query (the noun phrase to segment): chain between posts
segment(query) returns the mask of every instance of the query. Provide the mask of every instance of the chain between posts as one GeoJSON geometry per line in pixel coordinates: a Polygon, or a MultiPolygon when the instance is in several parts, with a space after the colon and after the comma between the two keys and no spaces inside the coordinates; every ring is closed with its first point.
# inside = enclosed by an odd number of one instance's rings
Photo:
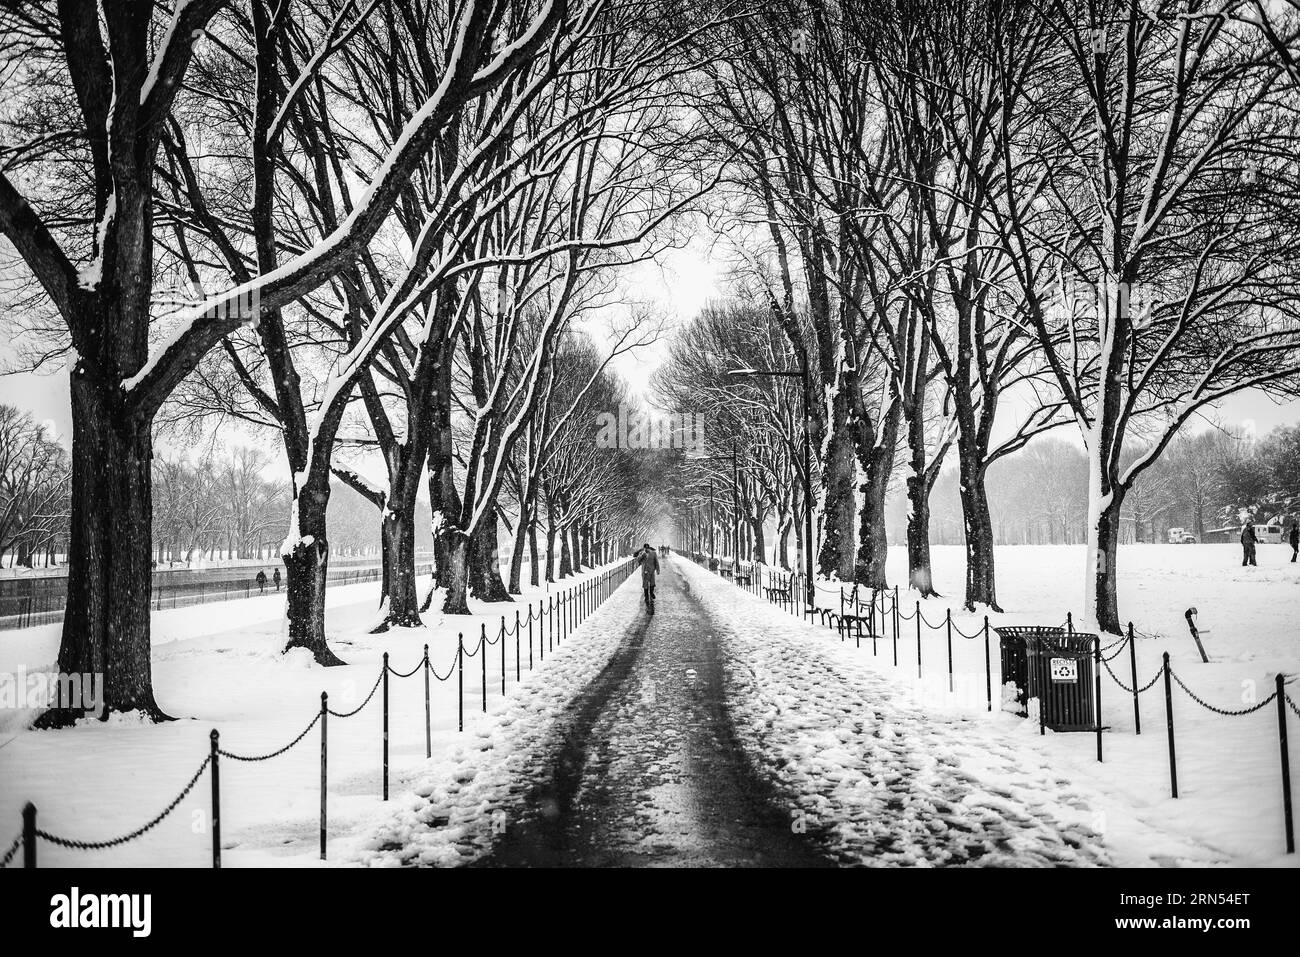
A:
{"type": "MultiPolygon", "coordinates": [[[[418,666],[407,672],[398,672],[389,665],[387,653],[374,685],[364,701],[356,708],[347,712],[338,712],[328,708],[328,693],[322,693],[320,708],[302,731],[283,747],[263,755],[243,755],[220,749],[218,732],[214,729],[210,736],[210,750],[181,792],[157,815],[142,826],[125,835],[102,841],[85,841],[60,836],[36,827],[36,808],[29,803],[23,811],[24,828],[0,857],[0,870],[12,864],[20,848],[26,848],[24,866],[35,867],[35,843],[38,838],[58,846],[76,850],[101,850],[119,846],[139,838],[165,820],[193,790],[206,770],[212,773],[212,858],[214,867],[220,867],[218,758],[223,757],[243,762],[263,762],[283,754],[297,745],[319,724],[321,728],[321,768],[320,857],[326,859],[326,816],[325,793],[327,778],[326,725],[328,717],[346,718],[357,714],[367,706],[390,674],[400,678],[410,677],[425,670],[426,757],[431,749],[427,690],[428,674],[440,681],[448,681],[453,671],[459,670],[464,656],[477,654],[489,645],[504,641],[506,634],[520,635],[521,621],[517,613],[515,626],[507,632],[502,621],[501,634],[496,641],[486,641],[485,634],[473,652],[466,652],[462,640],[451,668],[445,677],[438,674],[430,661],[427,643],[418,666]]],[[[622,566],[584,585],[574,586],[582,590],[559,598],[575,617],[569,628],[575,627],[612,593],[614,585],[625,581],[630,565],[625,562],[622,566]],[[579,600],[584,604],[581,613],[572,604],[579,600]]],[[[385,800],[387,796],[387,728],[388,706],[385,690],[385,800]]],[[[530,604],[528,621],[542,621],[546,615],[540,602],[535,615],[530,604]]],[[[554,604],[547,603],[547,610],[554,611],[554,604]]]]}
{"type": "Polygon", "coordinates": [[[102,841],[83,841],[60,837],[38,828],[35,832],[36,836],[58,846],[79,850],[98,850],[107,849],[127,843],[141,836],[151,830],[169,816],[196,785],[211,762],[211,756],[207,756],[178,795],[169,803],[165,809],[143,826],[121,837],[102,841]]]}
{"type": "Polygon", "coordinates": [[[1169,673],[1174,681],[1187,695],[1204,708],[1219,715],[1228,716],[1244,716],[1260,710],[1272,702],[1277,696],[1277,691],[1272,692],[1268,697],[1248,708],[1236,710],[1221,709],[1205,701],[1193,692],[1171,668],[1169,673]]]}

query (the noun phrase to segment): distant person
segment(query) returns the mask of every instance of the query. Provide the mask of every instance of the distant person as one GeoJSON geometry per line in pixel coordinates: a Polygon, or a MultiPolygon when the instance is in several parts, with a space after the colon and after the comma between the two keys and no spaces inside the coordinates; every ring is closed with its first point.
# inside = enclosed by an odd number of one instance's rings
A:
{"type": "Polygon", "coordinates": [[[1257,566],[1256,553],[1257,538],[1253,524],[1248,521],[1243,524],[1240,535],[1240,539],[1243,549],[1243,557],[1242,566],[1257,566]]]}
{"type": "Polygon", "coordinates": [[[281,573],[278,567],[274,570],[272,578],[277,593],[280,589],[282,579],[281,577],[281,573]]]}
{"type": "Polygon", "coordinates": [[[255,578],[255,580],[259,588],[259,594],[263,594],[265,586],[267,582],[267,577],[264,570],[259,570],[255,578]]]}
{"type": "Polygon", "coordinates": [[[1300,520],[1292,522],[1288,535],[1288,541],[1292,548],[1292,552],[1291,563],[1297,562],[1297,554],[1300,553],[1300,520]]]}
{"type": "Polygon", "coordinates": [[[655,579],[660,569],[660,565],[657,553],[649,543],[645,543],[642,549],[637,552],[638,564],[641,568],[643,588],[643,601],[651,615],[654,611],[655,587],[655,579]]]}

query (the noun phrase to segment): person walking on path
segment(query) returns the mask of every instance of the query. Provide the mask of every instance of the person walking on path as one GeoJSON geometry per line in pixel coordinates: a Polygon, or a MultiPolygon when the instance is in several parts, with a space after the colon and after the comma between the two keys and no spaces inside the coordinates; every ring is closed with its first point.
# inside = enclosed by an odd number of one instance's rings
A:
{"type": "Polygon", "coordinates": [[[282,579],[280,571],[277,567],[273,573],[272,579],[277,593],[280,589],[282,579]]]}
{"type": "Polygon", "coordinates": [[[1243,524],[1240,535],[1240,539],[1243,549],[1243,557],[1242,566],[1256,566],[1256,551],[1257,537],[1253,525],[1248,521],[1243,524]]]}
{"type": "Polygon", "coordinates": [[[255,580],[259,588],[259,594],[263,594],[267,581],[267,577],[264,570],[259,570],[255,578],[255,580]]]}
{"type": "Polygon", "coordinates": [[[1297,555],[1300,554],[1300,520],[1293,520],[1288,533],[1288,541],[1292,548],[1292,552],[1291,563],[1297,562],[1297,555]]]}
{"type": "Polygon", "coordinates": [[[652,615],[654,608],[655,580],[660,569],[660,565],[657,552],[649,543],[645,543],[642,549],[637,553],[638,563],[641,569],[643,588],[643,600],[652,615]]]}

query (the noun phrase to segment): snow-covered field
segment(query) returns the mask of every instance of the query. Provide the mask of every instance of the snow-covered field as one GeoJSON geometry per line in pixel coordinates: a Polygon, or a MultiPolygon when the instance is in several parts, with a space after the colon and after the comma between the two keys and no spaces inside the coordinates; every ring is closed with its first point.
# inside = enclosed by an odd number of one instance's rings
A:
{"type": "MultiPolygon", "coordinates": [[[[431,682],[432,763],[425,758],[424,686],[419,672],[406,680],[390,676],[390,795],[400,796],[416,782],[458,765],[466,739],[482,723],[483,661],[467,657],[464,678],[465,735],[457,733],[457,681],[454,669],[458,631],[472,649],[483,627],[493,639],[504,614],[513,628],[514,614],[546,597],[545,589],[526,589],[520,604],[476,604],[477,614],[465,616],[426,615],[426,627],[371,636],[380,586],[371,583],[329,588],[327,625],[332,647],[348,664],[344,667],[320,669],[304,651],[284,655],[283,595],[167,610],[154,614],[153,678],[160,707],[180,720],[153,726],[121,718],[105,723],[90,719],[74,729],[46,732],[25,730],[33,712],[0,709],[0,854],[19,830],[21,807],[32,800],[42,829],[75,840],[96,841],[124,834],[147,822],[177,795],[209,752],[209,730],[218,728],[224,750],[254,756],[276,750],[295,738],[317,714],[324,690],[334,711],[358,708],[375,684],[385,650],[395,671],[408,672],[419,664],[426,641],[435,670],[450,680],[431,682]]],[[[255,763],[221,760],[221,825],[224,866],[303,865],[318,860],[320,736],[314,728],[296,747],[274,759],[255,763]]],[[[329,719],[329,858],[345,862],[394,811],[381,801],[381,704],[378,694],[356,717],[329,719]]],[[[156,829],[123,846],[92,852],[69,850],[40,841],[41,866],[211,866],[210,785],[207,776],[156,829]]],[[[0,674],[50,667],[57,655],[58,625],[0,634],[0,674]]],[[[489,712],[497,708],[501,694],[501,644],[488,648],[486,691],[489,712]]],[[[550,672],[550,650],[542,667],[539,623],[533,622],[533,673],[550,672]]],[[[514,642],[506,640],[507,695],[516,694],[514,642]]],[[[528,625],[523,625],[520,658],[524,679],[528,679],[528,625]]],[[[562,581],[560,591],[597,573],[562,581]]]]}
{"type": "MultiPolygon", "coordinates": [[[[954,693],[949,692],[943,631],[922,630],[923,680],[916,679],[915,624],[904,621],[895,669],[890,641],[858,648],[691,568],[710,604],[736,620],[736,642],[753,669],[735,706],[740,717],[775,716],[764,740],[790,769],[785,782],[810,816],[837,809],[843,846],[866,846],[881,805],[861,788],[864,773],[915,775],[929,805],[942,806],[949,761],[984,795],[972,804],[942,811],[948,821],[984,827],[995,812],[1022,822],[1004,835],[1008,846],[979,852],[985,863],[1049,863],[1297,865],[1284,851],[1276,708],[1241,717],[1221,717],[1203,709],[1174,687],[1180,798],[1169,797],[1163,693],[1159,684],[1141,697],[1143,735],[1134,736],[1132,702],[1108,677],[1104,680],[1105,762],[1096,763],[1092,734],[1038,734],[1037,723],[985,707],[983,641],[954,639],[954,693]],[[897,746],[874,754],[855,737],[859,715],[884,714],[897,746]],[[1064,827],[1071,840],[1054,841],[1053,827],[1064,827]],[[817,704],[811,713],[791,706],[805,699],[817,704]]],[[[154,671],[159,703],[180,720],[156,726],[118,720],[54,732],[24,731],[30,712],[0,710],[0,852],[18,832],[22,804],[34,801],[44,830],[83,841],[114,837],[146,822],[175,796],[207,754],[209,729],[220,728],[222,747],[242,755],[269,752],[292,740],[314,717],[323,690],[337,712],[358,707],[372,688],[385,650],[399,672],[416,667],[426,641],[440,675],[454,662],[457,630],[474,637],[485,624],[491,633],[516,606],[486,606],[466,619],[431,617],[427,628],[370,636],[379,587],[372,583],[329,589],[331,643],[349,666],[322,670],[301,654],[283,656],[282,594],[156,613],[154,671]]],[[[451,862],[491,824],[486,811],[508,801],[513,770],[543,743],[550,720],[611,652],[635,610],[636,589],[627,589],[598,612],[533,675],[515,688],[512,644],[507,647],[508,696],[501,703],[499,647],[489,649],[486,717],[481,712],[482,663],[469,658],[465,674],[466,733],[456,733],[456,679],[432,685],[433,761],[425,759],[422,679],[391,679],[391,802],[380,801],[381,717],[377,698],[354,718],[329,720],[329,854],[331,863],[451,862]]],[[[1201,697],[1228,710],[1269,695],[1277,672],[1300,673],[1300,569],[1283,546],[1260,546],[1260,567],[1243,569],[1232,547],[1136,545],[1121,548],[1121,614],[1138,626],[1138,672],[1144,684],[1169,650],[1175,670],[1201,697]],[[1182,614],[1195,605],[1211,663],[1201,663],[1182,614]]],[[[223,863],[234,866],[314,864],[318,856],[319,736],[313,729],[296,748],[267,762],[221,761],[223,863]]],[[[1006,611],[991,623],[1060,623],[1082,595],[1082,547],[1000,547],[999,594],[1006,611]]],[[[43,865],[209,865],[209,785],[206,777],[159,828],[124,846],[92,854],[40,844],[43,865]]],[[[934,552],[936,585],[945,598],[922,602],[925,617],[939,623],[950,606],[959,629],[975,634],[983,618],[961,613],[962,550],[938,546],[934,552]]],[[[57,655],[58,626],[0,634],[0,672],[48,667],[57,655]]],[[[938,860],[915,827],[925,815],[899,818],[898,860],[938,860]]],[[[890,579],[905,580],[905,555],[892,549],[890,579]]],[[[995,693],[999,682],[996,638],[991,652],[995,693]]],[[[1290,716],[1291,741],[1300,740],[1300,719],[1290,716]]],[[[1127,654],[1112,666],[1127,681],[1127,654]]],[[[823,602],[839,607],[833,587],[823,602]]]]}
{"type": "MultiPolygon", "coordinates": [[[[1092,807],[1116,863],[1297,865],[1297,855],[1285,855],[1277,710],[1274,704],[1244,717],[1225,717],[1207,711],[1173,686],[1180,798],[1170,797],[1163,689],[1160,682],[1140,697],[1142,735],[1135,735],[1132,698],[1103,676],[1104,763],[1095,762],[1095,736],[1084,733],[1038,735],[1036,722],[1000,712],[997,637],[991,650],[995,714],[986,713],[983,641],[953,638],[955,692],[948,692],[946,632],[922,628],[922,679],[918,680],[915,621],[901,622],[897,669],[891,641],[879,640],[874,658],[868,640],[858,649],[820,628],[837,654],[888,676],[891,687],[905,690],[914,705],[940,721],[955,722],[968,735],[1014,736],[1015,748],[1073,785],[1093,789],[1092,807]]],[[[1300,675],[1300,564],[1289,563],[1289,547],[1261,544],[1258,567],[1241,568],[1239,549],[1221,545],[1128,545],[1120,549],[1120,612],[1143,636],[1136,641],[1138,681],[1143,685],[1159,671],[1162,652],[1170,652],[1173,670],[1203,699],[1225,710],[1243,709],[1271,694],[1276,674],[1300,675]],[[1203,664],[1188,631],[1184,611],[1194,608],[1210,662],[1203,664]]],[[[1079,617],[1085,555],[1082,546],[1016,546],[997,549],[999,596],[1005,613],[989,616],[992,624],[1062,624],[1068,611],[1079,617]]],[[[950,607],[956,627],[977,634],[983,618],[961,612],[964,565],[960,547],[934,548],[935,585],[943,597],[920,602],[926,620],[940,625],[950,607]]],[[[895,547],[889,557],[890,581],[906,581],[906,555],[895,547]]],[[[769,605],[774,636],[803,626],[769,605]]],[[[1127,651],[1110,664],[1121,680],[1130,683],[1127,651]]],[[[838,589],[819,591],[819,605],[839,610],[838,589]]],[[[901,588],[900,605],[912,615],[917,596],[901,588]]],[[[1288,713],[1290,740],[1300,739],[1300,719],[1288,713]]],[[[1295,745],[1291,746],[1293,787],[1300,783],[1295,745]]],[[[1300,700],[1300,681],[1288,686],[1293,700],[1300,700]]]]}

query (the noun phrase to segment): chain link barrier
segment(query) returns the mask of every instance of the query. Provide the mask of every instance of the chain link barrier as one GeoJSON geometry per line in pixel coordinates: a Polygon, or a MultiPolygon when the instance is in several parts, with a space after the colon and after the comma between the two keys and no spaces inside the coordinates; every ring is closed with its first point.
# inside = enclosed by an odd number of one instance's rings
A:
{"type": "MultiPolygon", "coordinates": [[[[1103,658],[1102,661],[1106,671],[1119,687],[1127,693],[1133,694],[1134,690],[1123,682],[1111,669],[1107,659],[1103,658]]],[[[1163,674],[1163,664],[1156,672],[1152,679],[1145,685],[1137,690],[1137,694],[1141,694],[1153,687],[1163,674]]]]}
{"type": "Polygon", "coordinates": [[[6,869],[13,859],[22,843],[22,834],[20,833],[13,841],[8,849],[0,860],[0,869],[6,869]]]}
{"type": "Polygon", "coordinates": [[[1225,716],[1245,716],[1260,710],[1275,700],[1277,692],[1272,692],[1268,697],[1248,708],[1237,710],[1222,709],[1205,701],[1192,691],[1171,668],[1169,672],[1174,681],[1187,695],[1204,708],[1214,713],[1225,716]]]}
{"type": "Polygon", "coordinates": [[[152,829],[173,812],[180,803],[192,790],[211,763],[211,755],[208,755],[182,790],[165,809],[143,826],[121,837],[103,841],[81,841],[58,836],[38,828],[35,832],[36,836],[58,846],[78,850],[102,850],[122,845],[136,839],[152,829]]]}
{"type": "Polygon", "coordinates": [[[297,737],[284,746],[274,751],[264,755],[248,756],[236,754],[219,748],[218,753],[223,757],[242,762],[253,763],[270,760],[285,753],[301,742],[312,729],[320,722],[321,712],[317,711],[312,720],[297,737]]]}
{"type": "MultiPolygon", "coordinates": [[[[285,753],[300,743],[320,722],[324,713],[339,719],[356,715],[372,701],[387,674],[402,678],[411,677],[426,668],[440,683],[450,679],[465,656],[473,657],[490,645],[499,644],[507,634],[503,630],[495,641],[487,641],[482,636],[471,653],[466,650],[462,641],[446,675],[440,675],[433,666],[426,651],[415,668],[408,672],[399,672],[386,663],[382,666],[374,684],[363,702],[352,711],[340,712],[327,707],[316,713],[304,729],[291,741],[277,750],[261,755],[241,755],[216,746],[215,754],[240,762],[255,763],[270,760],[285,753]]],[[[103,850],[129,843],[150,831],[170,815],[190,793],[213,762],[213,754],[209,753],[177,796],[157,815],[145,824],[127,834],[109,840],[89,841],[66,838],[36,827],[35,836],[57,846],[75,850],[103,850]]],[[[528,621],[545,621],[547,609],[563,606],[567,598],[561,594],[547,597],[545,607],[534,610],[530,603],[528,621]]],[[[630,575],[631,565],[625,562],[610,571],[609,588],[601,603],[630,575]]],[[[23,843],[23,834],[19,834],[0,858],[0,869],[8,868],[23,843]]],[[[521,620],[508,633],[518,637],[521,620]]]]}

